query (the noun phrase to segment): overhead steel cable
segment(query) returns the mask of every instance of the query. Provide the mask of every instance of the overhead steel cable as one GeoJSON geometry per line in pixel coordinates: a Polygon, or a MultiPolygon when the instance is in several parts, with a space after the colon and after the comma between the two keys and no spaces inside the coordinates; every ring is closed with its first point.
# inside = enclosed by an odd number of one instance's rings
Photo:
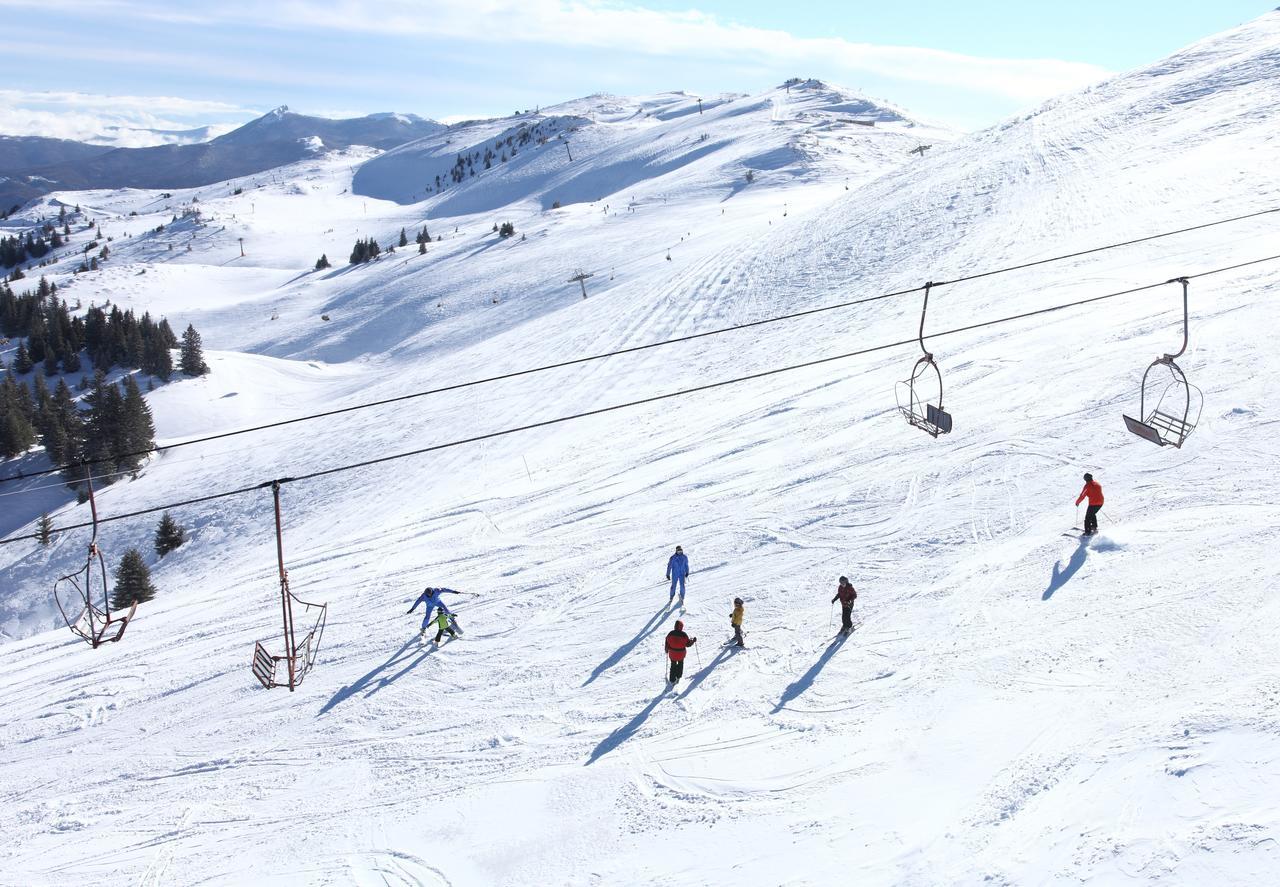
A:
{"type": "MultiPolygon", "coordinates": [[[[190,439],[160,446],[77,462],[31,472],[22,472],[0,478],[0,484],[49,475],[102,463],[146,456],[184,447],[374,408],[568,367],[795,319],[870,303],[924,291],[922,286],[772,316],[714,329],[513,371],[335,409],[190,439]]],[[[1097,247],[932,283],[932,287],[951,285],[1102,252],[1280,212],[1277,207],[1097,247]]]]}
{"type": "MultiPolygon", "coordinates": [[[[97,524],[127,519],[244,494],[267,488],[276,483],[285,484],[318,478],[542,428],[751,381],[918,343],[918,337],[906,339],[696,386],[505,429],[293,476],[278,478],[253,485],[97,519],[97,524]]],[[[1180,278],[1158,282],[930,333],[930,339],[963,333],[1151,290],[1177,282],[1180,278]]],[[[1247,267],[1280,260],[1279,254],[1183,276],[1187,280],[1197,279],[1247,267]]],[[[92,526],[93,521],[53,528],[50,533],[60,533],[92,526]]],[[[39,538],[40,534],[35,533],[1,540],[0,545],[39,538]]]]}

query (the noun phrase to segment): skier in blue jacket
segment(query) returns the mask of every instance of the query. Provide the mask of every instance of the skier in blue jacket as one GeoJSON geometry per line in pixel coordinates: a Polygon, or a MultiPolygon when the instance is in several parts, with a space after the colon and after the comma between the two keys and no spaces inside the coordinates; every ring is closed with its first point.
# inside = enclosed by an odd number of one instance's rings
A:
{"type": "Polygon", "coordinates": [[[433,612],[437,607],[446,614],[453,616],[452,612],[443,602],[440,596],[444,593],[460,593],[451,589],[427,587],[415,602],[408,613],[412,613],[421,604],[426,604],[426,610],[422,624],[420,634],[424,634],[433,620],[433,612]]]}
{"type": "Polygon", "coordinates": [[[680,604],[684,603],[686,579],[690,572],[688,560],[681,546],[676,546],[675,552],[669,560],[667,565],[666,576],[671,582],[669,597],[669,602],[673,602],[678,584],[680,595],[680,604]]]}

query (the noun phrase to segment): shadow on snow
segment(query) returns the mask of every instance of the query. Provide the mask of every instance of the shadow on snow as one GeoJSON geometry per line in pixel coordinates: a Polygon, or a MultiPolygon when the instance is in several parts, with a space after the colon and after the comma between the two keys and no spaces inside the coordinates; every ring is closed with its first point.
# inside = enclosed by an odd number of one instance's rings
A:
{"type": "Polygon", "coordinates": [[[595,668],[581,686],[586,687],[605,672],[619,663],[642,641],[649,636],[660,627],[673,607],[669,602],[661,607],[659,611],[655,613],[637,635],[625,643],[599,664],[595,668]]]}
{"type": "Polygon", "coordinates": [[[667,694],[665,687],[648,704],[645,708],[626,724],[618,728],[602,740],[593,751],[589,759],[584,766],[589,766],[601,757],[616,748],[636,733],[667,694]]]}
{"type": "Polygon", "coordinates": [[[366,698],[386,686],[396,681],[422,662],[435,648],[420,649],[417,638],[411,638],[389,658],[353,683],[338,690],[319,712],[318,716],[323,715],[352,696],[367,689],[366,698]],[[379,678],[379,676],[402,663],[406,663],[403,668],[391,675],[379,678]]]}
{"type": "Polygon", "coordinates": [[[693,677],[686,688],[680,695],[681,700],[686,697],[719,665],[732,655],[736,651],[735,647],[725,645],[707,666],[699,670],[693,677]]]}
{"type": "Polygon", "coordinates": [[[1049,584],[1043,593],[1042,600],[1049,601],[1053,594],[1067,583],[1083,565],[1087,557],[1088,547],[1088,537],[1081,537],[1077,549],[1072,555],[1064,569],[1061,560],[1055,562],[1049,584]]]}
{"type": "Polygon", "coordinates": [[[792,701],[808,690],[824,667],[848,639],[849,635],[839,635],[833,640],[815,663],[801,676],[786,688],[772,712],[776,714],[792,701]]]}

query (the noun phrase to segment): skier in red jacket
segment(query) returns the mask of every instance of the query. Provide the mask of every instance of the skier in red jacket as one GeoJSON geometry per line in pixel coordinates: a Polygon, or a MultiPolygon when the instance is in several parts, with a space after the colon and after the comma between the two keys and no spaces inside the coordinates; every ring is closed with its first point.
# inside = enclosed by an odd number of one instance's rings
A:
{"type": "Polygon", "coordinates": [[[1088,502],[1084,524],[1084,536],[1097,534],[1098,528],[1097,515],[1105,503],[1101,485],[1094,480],[1091,473],[1085,473],[1083,477],[1085,484],[1075,503],[1077,506],[1087,498],[1088,502]]]}
{"type": "Polygon", "coordinates": [[[672,631],[667,634],[665,644],[666,652],[670,661],[670,672],[668,682],[673,685],[680,680],[683,674],[683,666],[687,648],[696,643],[696,637],[690,638],[684,631],[684,624],[682,620],[677,620],[672,631]]]}

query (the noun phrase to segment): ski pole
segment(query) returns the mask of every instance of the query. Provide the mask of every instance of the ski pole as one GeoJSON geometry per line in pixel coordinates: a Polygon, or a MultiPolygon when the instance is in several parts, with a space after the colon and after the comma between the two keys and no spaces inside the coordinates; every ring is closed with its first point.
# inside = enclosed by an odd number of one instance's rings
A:
{"type": "Polygon", "coordinates": [[[695,654],[697,655],[698,660],[698,664],[699,670],[703,669],[700,657],[700,651],[695,642],[694,646],[695,650],[695,654]]]}
{"type": "Polygon", "coordinates": [[[831,604],[831,607],[829,619],[829,630],[834,624],[834,610],[835,604],[834,599],[831,604]]]}

